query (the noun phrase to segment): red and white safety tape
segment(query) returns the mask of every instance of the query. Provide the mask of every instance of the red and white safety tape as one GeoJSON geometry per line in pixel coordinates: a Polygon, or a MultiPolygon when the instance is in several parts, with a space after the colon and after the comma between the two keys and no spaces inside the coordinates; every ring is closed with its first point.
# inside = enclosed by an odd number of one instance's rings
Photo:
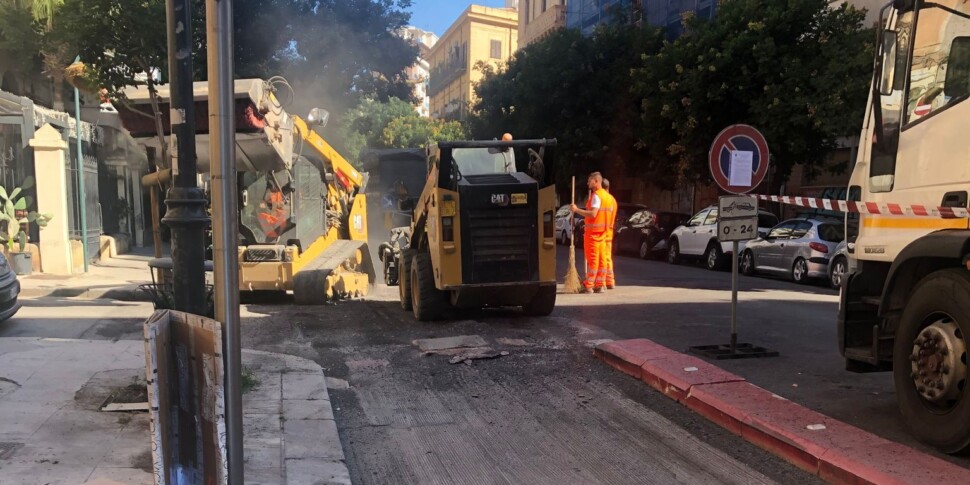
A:
{"type": "Polygon", "coordinates": [[[791,196],[759,195],[752,195],[761,200],[817,209],[871,215],[931,217],[951,219],[958,218],[970,218],[970,212],[967,208],[918,205],[903,205],[891,203],[861,202],[827,199],[791,196]]]}

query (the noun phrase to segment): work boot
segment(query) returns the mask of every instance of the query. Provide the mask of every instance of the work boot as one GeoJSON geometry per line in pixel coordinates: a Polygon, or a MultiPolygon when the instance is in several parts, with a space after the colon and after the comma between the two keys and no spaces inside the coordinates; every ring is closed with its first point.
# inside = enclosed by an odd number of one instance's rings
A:
{"type": "Polygon", "coordinates": [[[604,290],[604,288],[602,287],[597,287],[592,291],[595,293],[602,293],[604,290]]]}
{"type": "Polygon", "coordinates": [[[591,294],[594,292],[593,289],[586,287],[587,288],[583,288],[580,292],[580,294],[591,294]]]}
{"type": "Polygon", "coordinates": [[[611,290],[615,289],[615,285],[607,285],[606,288],[607,290],[611,290]]]}

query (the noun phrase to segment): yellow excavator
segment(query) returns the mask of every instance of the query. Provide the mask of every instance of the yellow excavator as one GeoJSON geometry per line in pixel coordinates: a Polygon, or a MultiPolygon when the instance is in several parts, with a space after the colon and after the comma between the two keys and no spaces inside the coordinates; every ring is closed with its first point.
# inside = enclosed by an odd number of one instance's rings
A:
{"type": "Polygon", "coordinates": [[[239,279],[241,292],[293,292],[296,303],[317,304],[333,299],[365,296],[375,276],[367,246],[366,175],[356,169],[312,128],[326,125],[328,112],[318,109],[311,110],[306,120],[286,113],[279,102],[272,83],[253,83],[249,97],[255,102],[255,118],[261,120],[262,130],[282,161],[284,166],[261,170],[239,171],[240,212],[239,279]]]}

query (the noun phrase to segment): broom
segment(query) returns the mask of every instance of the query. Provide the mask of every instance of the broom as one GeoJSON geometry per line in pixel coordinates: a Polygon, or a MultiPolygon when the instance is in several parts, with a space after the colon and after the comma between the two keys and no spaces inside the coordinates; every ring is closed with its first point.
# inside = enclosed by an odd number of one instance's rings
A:
{"type": "MultiPolygon", "coordinates": [[[[568,269],[564,283],[564,293],[577,294],[582,291],[582,285],[576,267],[576,262],[574,240],[575,227],[571,225],[570,238],[570,244],[568,260],[568,269]]],[[[575,204],[575,176],[572,179],[572,204],[575,204]]],[[[570,216],[569,224],[573,224],[574,215],[570,212],[570,216]]]]}

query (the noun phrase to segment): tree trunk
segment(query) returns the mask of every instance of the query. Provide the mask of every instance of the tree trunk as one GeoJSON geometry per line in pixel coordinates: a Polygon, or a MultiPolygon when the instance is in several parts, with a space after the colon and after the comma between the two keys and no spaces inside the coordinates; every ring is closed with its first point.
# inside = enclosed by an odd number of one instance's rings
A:
{"type": "MultiPolygon", "coordinates": [[[[173,163],[170,158],[167,144],[165,140],[164,129],[157,93],[154,81],[151,77],[151,72],[150,68],[144,68],[148,78],[148,87],[153,115],[155,121],[156,133],[160,146],[162,160],[171,168],[173,163]]],[[[161,201],[161,189],[160,185],[153,185],[150,189],[150,195],[152,215],[152,226],[155,258],[162,257],[161,240],[161,234],[159,208],[161,201]]],[[[158,167],[152,156],[152,164],[155,170],[158,171],[158,167]]]]}

